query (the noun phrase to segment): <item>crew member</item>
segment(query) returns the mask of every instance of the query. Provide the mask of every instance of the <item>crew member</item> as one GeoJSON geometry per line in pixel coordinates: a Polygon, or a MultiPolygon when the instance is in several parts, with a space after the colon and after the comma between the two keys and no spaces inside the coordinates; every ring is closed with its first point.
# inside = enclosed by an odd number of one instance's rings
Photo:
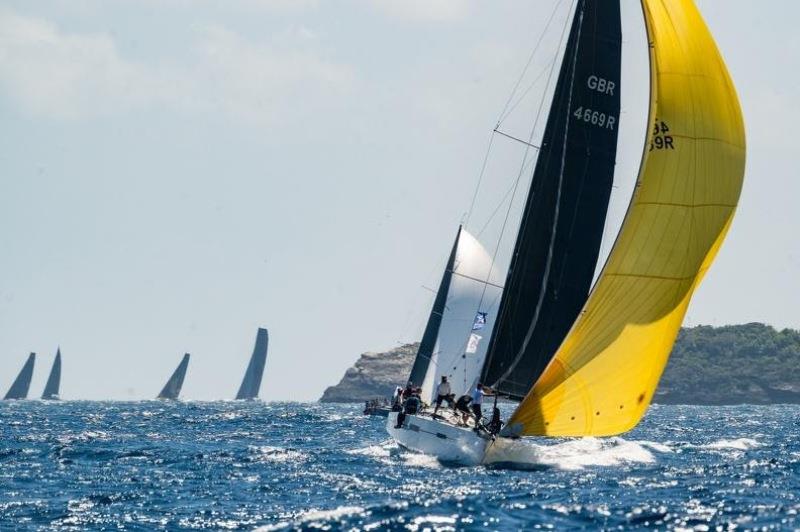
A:
{"type": "Polygon", "coordinates": [[[404,400],[408,398],[414,393],[415,389],[414,385],[413,385],[412,381],[408,381],[407,385],[403,391],[402,392],[402,399],[404,400]]]}
{"type": "Polygon", "coordinates": [[[421,406],[421,399],[419,393],[419,388],[412,388],[411,395],[404,401],[403,410],[402,412],[398,413],[397,422],[395,428],[399,429],[403,427],[404,422],[407,415],[412,415],[417,414],[421,406]]]}
{"type": "Polygon", "coordinates": [[[447,376],[443,375],[442,374],[441,381],[438,385],[437,390],[434,413],[432,414],[436,415],[443,401],[446,401],[452,409],[454,402],[454,394],[452,393],[450,384],[447,379],[447,376]]]}
{"type": "Polygon", "coordinates": [[[466,394],[459,397],[455,404],[454,410],[455,410],[457,414],[460,413],[462,418],[461,421],[462,425],[466,425],[468,418],[470,414],[470,410],[469,405],[472,400],[472,396],[466,394]]]}
{"type": "Polygon", "coordinates": [[[484,396],[493,395],[492,391],[488,387],[484,387],[481,383],[478,383],[475,389],[472,393],[472,410],[475,417],[475,427],[478,428],[482,415],[482,405],[484,396]]]}

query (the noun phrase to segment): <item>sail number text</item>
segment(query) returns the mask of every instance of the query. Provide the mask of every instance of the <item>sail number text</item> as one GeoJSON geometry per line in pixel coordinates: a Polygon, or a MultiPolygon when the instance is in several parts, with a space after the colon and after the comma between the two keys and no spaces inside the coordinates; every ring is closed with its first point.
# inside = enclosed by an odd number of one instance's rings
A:
{"type": "Polygon", "coordinates": [[[604,79],[595,75],[592,75],[587,78],[587,85],[591,90],[606,94],[613,96],[616,85],[614,81],[604,79]]]}
{"type": "Polygon", "coordinates": [[[594,125],[598,127],[614,130],[616,123],[616,117],[608,115],[605,113],[580,106],[573,113],[573,115],[576,119],[585,123],[594,125]]]}
{"type": "Polygon", "coordinates": [[[673,136],[669,134],[670,130],[667,124],[663,121],[656,119],[650,144],[649,151],[658,150],[675,150],[674,140],[673,136]]]}

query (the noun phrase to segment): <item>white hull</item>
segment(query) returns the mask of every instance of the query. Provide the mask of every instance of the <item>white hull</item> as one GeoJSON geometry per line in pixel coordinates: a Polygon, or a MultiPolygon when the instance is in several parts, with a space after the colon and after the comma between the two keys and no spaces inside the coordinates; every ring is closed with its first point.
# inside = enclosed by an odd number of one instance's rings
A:
{"type": "Polygon", "coordinates": [[[398,444],[410,450],[434,456],[441,462],[467,466],[472,466],[484,463],[487,447],[493,440],[483,437],[470,428],[460,427],[454,425],[415,415],[407,415],[404,424],[404,428],[399,429],[395,428],[397,421],[398,412],[391,412],[387,419],[387,432],[396,440],[398,444]]]}

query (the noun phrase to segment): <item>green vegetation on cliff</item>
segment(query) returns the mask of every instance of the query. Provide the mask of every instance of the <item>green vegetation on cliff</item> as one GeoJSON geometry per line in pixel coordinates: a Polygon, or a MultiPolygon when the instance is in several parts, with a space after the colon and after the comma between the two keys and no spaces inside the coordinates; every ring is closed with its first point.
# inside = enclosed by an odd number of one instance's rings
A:
{"type": "Polygon", "coordinates": [[[788,402],[800,404],[800,331],[787,329],[780,331],[760,323],[717,327],[703,326],[683,329],[679,336],[655,398],[656,402],[694,404],[737,404],[742,403],[759,404],[788,402]]]}
{"type": "MultiPolygon", "coordinates": [[[[719,327],[703,326],[682,329],[653,402],[671,404],[739,404],[800,403],[800,331],[786,329],[781,331],[760,323],[719,327]]],[[[409,344],[385,353],[365,353],[353,368],[349,369],[338,385],[328,388],[322,398],[323,402],[354,402],[391,394],[395,386],[404,383],[410,371],[418,344],[409,344]]]]}

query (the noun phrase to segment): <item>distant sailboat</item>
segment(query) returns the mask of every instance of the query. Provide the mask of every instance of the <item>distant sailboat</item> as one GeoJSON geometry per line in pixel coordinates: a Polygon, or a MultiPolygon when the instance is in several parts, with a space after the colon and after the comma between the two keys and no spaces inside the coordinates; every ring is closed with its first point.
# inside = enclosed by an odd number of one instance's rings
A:
{"type": "Polygon", "coordinates": [[[256,399],[258,396],[265,366],[268,344],[268,330],[259,327],[253,353],[251,357],[243,380],[236,396],[236,400],[256,399]]]}
{"type": "Polygon", "coordinates": [[[60,348],[58,348],[51,370],[50,374],[46,383],[42,398],[44,400],[59,400],[61,373],[61,367],[62,363],[61,358],[60,348]]]}
{"type": "Polygon", "coordinates": [[[744,123],[733,83],[713,39],[692,0],[641,0],[650,54],[650,107],[643,156],[628,211],[601,273],[592,286],[614,172],[620,99],[621,28],[619,0],[577,0],[561,68],[507,277],[504,292],[480,378],[493,391],[521,402],[501,431],[499,415],[475,430],[435,419],[425,413],[409,415],[397,429],[397,414],[390,414],[386,430],[403,447],[437,456],[441,460],[464,464],[515,463],[513,439],[523,436],[572,437],[620,435],[636,426],[647,411],[694,292],[716,256],[733,219],[743,183],[745,160],[744,123]]]}
{"type": "Polygon", "coordinates": [[[159,394],[157,399],[178,400],[183,384],[189,363],[190,354],[186,353],[176,369],[159,394]]]}
{"type": "Polygon", "coordinates": [[[29,357],[15,380],[8,391],[4,398],[5,400],[14,399],[26,399],[28,395],[33,373],[35,361],[35,353],[30,353],[29,357]]]}

